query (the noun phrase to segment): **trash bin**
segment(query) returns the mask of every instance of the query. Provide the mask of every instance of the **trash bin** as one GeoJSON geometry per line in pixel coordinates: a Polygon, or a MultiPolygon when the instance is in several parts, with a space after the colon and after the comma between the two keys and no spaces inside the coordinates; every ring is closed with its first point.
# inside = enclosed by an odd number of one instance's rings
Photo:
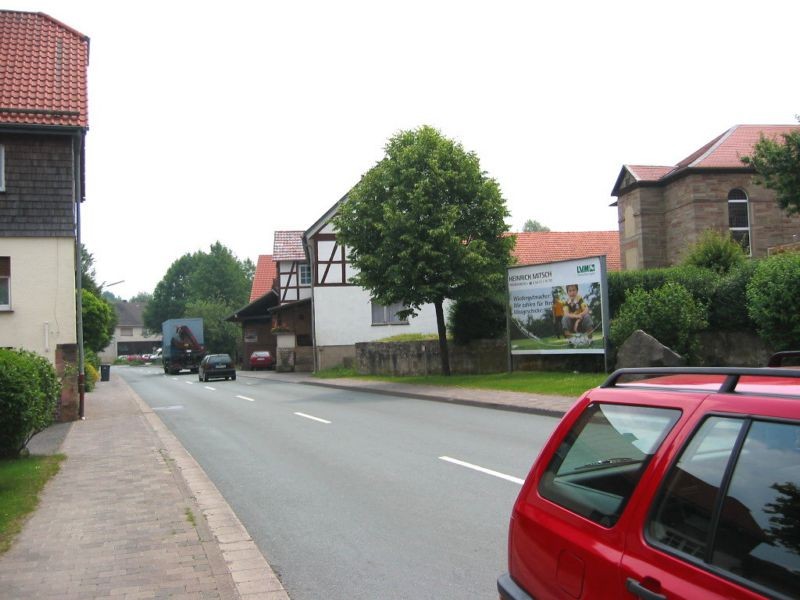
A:
{"type": "Polygon", "coordinates": [[[110,364],[102,364],[100,365],[101,377],[101,381],[105,382],[110,380],[110,364]]]}

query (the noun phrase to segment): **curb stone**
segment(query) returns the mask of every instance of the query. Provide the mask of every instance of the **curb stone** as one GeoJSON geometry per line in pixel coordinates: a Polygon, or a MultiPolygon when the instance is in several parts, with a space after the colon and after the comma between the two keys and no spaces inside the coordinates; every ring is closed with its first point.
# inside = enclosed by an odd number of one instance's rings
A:
{"type": "Polygon", "coordinates": [[[196,519],[197,528],[204,547],[218,545],[222,563],[212,562],[212,570],[227,569],[230,573],[239,598],[243,600],[291,600],[288,594],[245,528],[222,495],[195,460],[163,423],[157,414],[131,389],[134,398],[143,414],[165,448],[167,455],[165,461],[173,473],[174,478],[196,505],[203,519],[196,519]]]}

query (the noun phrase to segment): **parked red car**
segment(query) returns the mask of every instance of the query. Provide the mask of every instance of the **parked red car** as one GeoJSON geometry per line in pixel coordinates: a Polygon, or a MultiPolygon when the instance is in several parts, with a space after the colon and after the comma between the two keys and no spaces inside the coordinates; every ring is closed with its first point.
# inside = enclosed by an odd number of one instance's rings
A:
{"type": "Polygon", "coordinates": [[[501,598],[516,600],[639,598],[647,600],[682,599],[724,600],[800,597],[800,369],[784,368],[620,369],[598,388],[585,393],[563,418],[533,466],[513,508],[508,539],[508,572],[497,580],[501,598]]]}
{"type": "Polygon", "coordinates": [[[250,368],[253,370],[274,368],[275,360],[269,351],[254,351],[250,357],[250,368]]]}

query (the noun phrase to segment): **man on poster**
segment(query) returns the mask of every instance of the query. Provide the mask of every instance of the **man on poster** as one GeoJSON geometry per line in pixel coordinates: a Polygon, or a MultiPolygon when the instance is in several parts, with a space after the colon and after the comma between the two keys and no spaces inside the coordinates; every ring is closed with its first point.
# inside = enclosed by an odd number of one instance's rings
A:
{"type": "Polygon", "coordinates": [[[566,286],[567,298],[563,305],[562,327],[566,338],[581,333],[586,333],[589,340],[594,329],[594,324],[591,316],[589,313],[589,308],[582,296],[578,294],[578,284],[569,284],[566,286]]]}

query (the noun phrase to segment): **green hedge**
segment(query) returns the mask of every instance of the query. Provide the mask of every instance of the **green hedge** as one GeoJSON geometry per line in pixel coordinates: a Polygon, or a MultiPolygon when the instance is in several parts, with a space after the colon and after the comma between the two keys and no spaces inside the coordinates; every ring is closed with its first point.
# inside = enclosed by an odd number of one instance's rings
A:
{"type": "Polygon", "coordinates": [[[749,282],[760,261],[748,261],[731,268],[727,274],[720,276],[715,292],[712,297],[709,306],[709,325],[712,330],[743,331],[757,332],[757,329],[746,308],[748,303],[746,291],[749,282]]]}
{"type": "Polygon", "coordinates": [[[752,320],[756,323],[760,337],[777,350],[800,350],[800,325],[798,292],[800,292],[800,253],[784,253],[760,261],[747,285],[747,309],[752,320]]]}
{"type": "Polygon", "coordinates": [[[637,289],[652,291],[661,287],[667,283],[679,283],[690,292],[693,297],[707,305],[711,304],[717,287],[721,278],[717,273],[711,270],[694,266],[677,266],[667,268],[614,272],[609,274],[608,278],[610,313],[613,318],[618,312],[625,299],[628,292],[637,289]]]}
{"type": "Polygon", "coordinates": [[[56,407],[61,390],[61,385],[54,369],[48,360],[34,353],[22,350],[0,349],[0,457],[16,457],[33,436],[47,427],[54,421],[56,407]]]}
{"type": "Polygon", "coordinates": [[[678,283],[688,290],[692,297],[707,307],[710,328],[717,330],[746,331],[756,331],[755,325],[745,308],[747,304],[746,290],[747,284],[757,265],[757,261],[748,261],[732,268],[726,274],[720,274],[711,269],[694,266],[680,266],[665,268],[610,273],[608,277],[609,295],[609,309],[612,319],[616,317],[629,292],[636,289],[652,291],[661,287],[667,283],[678,283]]]}

